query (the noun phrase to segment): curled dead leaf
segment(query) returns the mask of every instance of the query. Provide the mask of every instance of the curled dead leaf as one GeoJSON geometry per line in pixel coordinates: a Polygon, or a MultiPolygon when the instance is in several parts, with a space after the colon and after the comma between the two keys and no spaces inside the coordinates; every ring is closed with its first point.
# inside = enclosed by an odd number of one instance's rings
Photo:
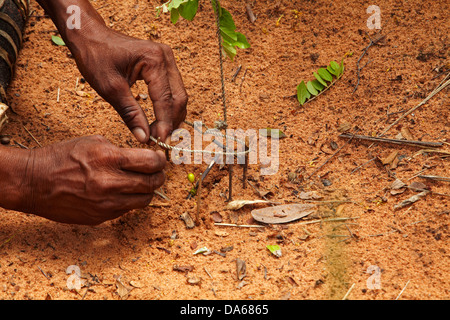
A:
{"type": "Polygon", "coordinates": [[[314,191],[310,191],[308,192],[299,192],[301,193],[297,196],[301,199],[304,200],[316,200],[324,198],[316,192],[314,191]]]}
{"type": "Polygon", "coordinates": [[[423,197],[427,195],[430,192],[428,191],[424,191],[411,197],[405,200],[394,206],[394,210],[397,210],[405,207],[410,205],[419,200],[423,197]]]}
{"type": "Polygon", "coordinates": [[[261,200],[236,200],[229,202],[226,207],[226,209],[231,210],[237,210],[241,208],[246,205],[260,203],[268,203],[271,201],[261,200]]]}

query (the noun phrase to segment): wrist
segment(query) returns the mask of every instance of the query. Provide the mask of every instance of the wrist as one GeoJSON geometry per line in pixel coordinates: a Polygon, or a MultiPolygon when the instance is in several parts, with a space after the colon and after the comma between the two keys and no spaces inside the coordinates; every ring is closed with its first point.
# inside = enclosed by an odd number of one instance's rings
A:
{"type": "Polygon", "coordinates": [[[30,204],[31,198],[29,194],[31,190],[30,177],[30,173],[32,172],[33,160],[33,151],[17,149],[9,147],[0,147],[0,191],[1,195],[0,200],[0,207],[17,211],[27,211],[25,210],[30,204]]]}

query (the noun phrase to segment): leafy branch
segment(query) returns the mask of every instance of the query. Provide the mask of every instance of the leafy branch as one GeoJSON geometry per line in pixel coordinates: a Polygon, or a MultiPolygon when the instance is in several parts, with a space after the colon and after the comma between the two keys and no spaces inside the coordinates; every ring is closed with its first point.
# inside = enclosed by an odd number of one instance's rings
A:
{"type": "Polygon", "coordinates": [[[342,75],[344,71],[344,66],[343,62],[344,58],[343,57],[340,64],[335,61],[331,61],[329,65],[325,68],[321,68],[316,72],[313,73],[315,80],[309,81],[306,84],[303,80],[297,87],[297,98],[301,105],[314,99],[326,91],[339,80],[342,75]]]}
{"type": "MultiPolygon", "coordinates": [[[[219,28],[222,39],[222,48],[232,61],[238,52],[236,48],[245,49],[251,47],[245,36],[241,33],[236,31],[236,26],[232,17],[229,11],[222,7],[220,5],[216,0],[210,0],[215,13],[218,14],[219,28]],[[218,13],[216,9],[216,8],[218,8],[218,13]]],[[[161,12],[166,13],[170,12],[171,23],[176,24],[178,21],[180,16],[187,20],[192,21],[197,13],[199,0],[170,0],[160,6],[156,7],[158,16],[161,12]]]]}

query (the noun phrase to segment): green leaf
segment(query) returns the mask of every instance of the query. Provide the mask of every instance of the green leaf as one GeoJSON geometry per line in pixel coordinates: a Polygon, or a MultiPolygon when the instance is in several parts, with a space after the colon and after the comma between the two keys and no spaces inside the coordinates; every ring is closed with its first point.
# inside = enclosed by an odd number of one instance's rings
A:
{"type": "Polygon", "coordinates": [[[221,14],[219,22],[221,28],[222,27],[227,28],[227,29],[235,31],[236,30],[236,26],[232,17],[229,11],[223,8],[221,8],[221,14]]]}
{"type": "Polygon", "coordinates": [[[334,70],[338,70],[339,69],[339,65],[336,61],[332,61],[331,60],[330,65],[334,70]]]}
{"type": "Polygon", "coordinates": [[[318,93],[318,92],[314,86],[311,81],[308,81],[306,84],[306,86],[308,90],[312,95],[316,96],[318,93]]]}
{"type": "Polygon", "coordinates": [[[333,78],[331,74],[325,69],[324,68],[320,68],[318,71],[318,73],[322,79],[323,79],[329,82],[332,82],[333,78]]]}
{"type": "Polygon", "coordinates": [[[317,91],[321,91],[326,87],[322,84],[316,79],[316,80],[311,81],[312,84],[317,91]]]}
{"type": "Polygon", "coordinates": [[[59,46],[65,46],[65,43],[61,37],[52,35],[52,38],[51,39],[53,43],[59,46]]]}
{"type": "Polygon", "coordinates": [[[274,255],[278,257],[282,257],[280,256],[282,255],[280,247],[277,245],[267,245],[267,249],[274,255]]]}
{"type": "Polygon", "coordinates": [[[175,24],[176,24],[179,18],[179,13],[178,9],[172,9],[170,12],[170,18],[172,23],[175,24]]]}
{"type": "Polygon", "coordinates": [[[233,44],[236,46],[242,49],[245,49],[250,48],[250,44],[248,42],[246,38],[242,33],[236,32],[237,37],[237,41],[233,44]]]}
{"type": "Polygon", "coordinates": [[[192,21],[196,14],[198,9],[198,0],[191,0],[187,2],[180,5],[179,10],[180,15],[185,19],[191,21],[192,21]]]}
{"type": "Polygon", "coordinates": [[[230,43],[236,42],[238,40],[236,32],[225,27],[220,27],[221,34],[223,38],[232,39],[229,41],[230,40],[226,40],[230,43]]]}
{"type": "Polygon", "coordinates": [[[297,87],[297,98],[301,105],[303,105],[307,99],[309,99],[311,95],[310,94],[307,89],[306,85],[303,80],[297,87]]]}
{"type": "Polygon", "coordinates": [[[223,41],[222,45],[223,49],[227,55],[228,55],[231,60],[233,60],[237,53],[236,48],[232,45],[228,43],[225,41],[223,41]]]}
{"type": "Polygon", "coordinates": [[[182,4],[183,0],[173,0],[168,4],[167,8],[170,12],[173,9],[178,9],[181,4],[182,4]]]}
{"type": "Polygon", "coordinates": [[[321,84],[325,87],[327,87],[328,86],[326,82],[315,72],[313,74],[320,84],[321,84]]]}
{"type": "MultiPolygon", "coordinates": [[[[334,69],[333,68],[331,65],[328,65],[326,69],[327,69],[328,72],[337,77],[339,73],[339,71],[334,69]]],[[[338,67],[339,69],[339,66],[338,67]]]]}

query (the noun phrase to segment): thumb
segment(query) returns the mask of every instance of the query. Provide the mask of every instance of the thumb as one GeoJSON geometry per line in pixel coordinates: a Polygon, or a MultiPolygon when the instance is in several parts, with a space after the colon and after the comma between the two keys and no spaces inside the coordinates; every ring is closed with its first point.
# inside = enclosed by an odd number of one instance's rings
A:
{"type": "Polygon", "coordinates": [[[115,100],[113,106],[125,123],[129,129],[140,143],[147,143],[149,139],[150,135],[149,123],[146,116],[144,112],[136,100],[133,96],[129,87],[126,88],[128,89],[118,92],[115,100]]]}

